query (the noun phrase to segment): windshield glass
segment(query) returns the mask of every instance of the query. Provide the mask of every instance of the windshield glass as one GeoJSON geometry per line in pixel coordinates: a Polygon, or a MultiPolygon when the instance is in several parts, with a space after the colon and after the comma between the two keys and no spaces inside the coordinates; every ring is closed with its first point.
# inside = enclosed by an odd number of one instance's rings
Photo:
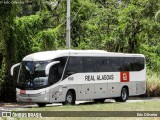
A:
{"type": "Polygon", "coordinates": [[[43,88],[47,86],[48,86],[48,76],[45,75],[45,69],[46,65],[51,61],[41,61],[43,62],[39,61],[37,62],[29,61],[22,61],[21,65],[18,79],[17,83],[17,87],[21,89],[26,89],[30,90],[31,89],[36,89],[43,88]]]}

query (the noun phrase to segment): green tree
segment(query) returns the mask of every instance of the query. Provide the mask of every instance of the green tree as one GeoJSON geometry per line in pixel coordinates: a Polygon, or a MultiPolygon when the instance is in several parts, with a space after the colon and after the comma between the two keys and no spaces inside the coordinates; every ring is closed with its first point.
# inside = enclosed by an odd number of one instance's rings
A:
{"type": "MultiPolygon", "coordinates": [[[[15,15],[16,10],[16,6],[11,4],[0,4],[0,15],[1,13],[0,20],[0,54],[1,58],[0,59],[1,63],[0,72],[0,80],[1,92],[3,96],[3,99],[8,99],[6,100],[13,99],[11,94],[10,93],[12,90],[11,86],[13,82],[11,78],[10,80],[10,68],[12,64],[13,63],[14,63],[16,58],[15,55],[15,41],[11,38],[13,38],[13,19],[15,18],[16,14],[15,15]],[[4,92],[9,91],[6,93],[4,92]]],[[[15,89],[14,90],[15,92],[15,89]]]]}

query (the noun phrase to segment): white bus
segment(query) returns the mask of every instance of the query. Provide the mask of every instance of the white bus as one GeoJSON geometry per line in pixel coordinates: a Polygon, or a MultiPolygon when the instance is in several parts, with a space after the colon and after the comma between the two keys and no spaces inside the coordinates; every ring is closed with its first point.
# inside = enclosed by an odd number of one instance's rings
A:
{"type": "Polygon", "coordinates": [[[20,66],[17,80],[16,91],[16,97],[18,102],[30,102],[37,103],[41,107],[45,106],[46,104],[59,102],[63,104],[75,104],[75,101],[86,100],[93,100],[96,102],[104,102],[106,98],[113,98],[116,100],[114,101],[125,102],[129,96],[135,96],[145,94],[146,90],[146,70],[145,59],[144,55],[140,54],[129,54],[109,52],[104,51],[100,50],[57,50],[55,51],[49,51],[34,53],[27,56],[23,58],[22,62],[17,64],[13,65],[11,69],[11,75],[13,75],[15,67],[20,66]]]}

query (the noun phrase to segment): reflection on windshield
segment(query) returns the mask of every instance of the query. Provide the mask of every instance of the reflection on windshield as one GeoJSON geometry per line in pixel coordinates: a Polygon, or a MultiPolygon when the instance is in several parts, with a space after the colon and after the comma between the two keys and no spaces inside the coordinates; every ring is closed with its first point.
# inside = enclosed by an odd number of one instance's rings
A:
{"type": "Polygon", "coordinates": [[[46,65],[51,61],[39,62],[27,61],[23,61],[21,65],[20,71],[17,83],[17,87],[21,89],[36,89],[46,87],[48,84],[48,78],[45,74],[45,69],[46,65]]]}

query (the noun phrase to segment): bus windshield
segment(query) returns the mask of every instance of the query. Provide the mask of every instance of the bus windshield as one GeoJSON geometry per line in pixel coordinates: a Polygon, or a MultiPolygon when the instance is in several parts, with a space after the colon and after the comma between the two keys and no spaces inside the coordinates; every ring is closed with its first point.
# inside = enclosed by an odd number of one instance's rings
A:
{"type": "Polygon", "coordinates": [[[35,62],[31,61],[22,61],[19,73],[19,76],[17,82],[17,88],[24,89],[28,90],[37,89],[43,88],[48,86],[48,76],[45,75],[45,69],[46,65],[51,61],[39,61],[35,62]]]}

